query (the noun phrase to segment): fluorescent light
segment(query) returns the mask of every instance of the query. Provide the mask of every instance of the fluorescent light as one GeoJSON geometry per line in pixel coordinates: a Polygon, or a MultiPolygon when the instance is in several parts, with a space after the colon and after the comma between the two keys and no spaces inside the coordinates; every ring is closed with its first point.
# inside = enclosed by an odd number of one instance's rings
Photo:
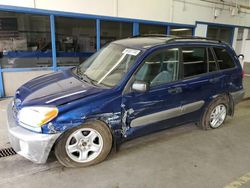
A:
{"type": "Polygon", "coordinates": [[[174,32],[187,31],[191,29],[187,28],[179,28],[177,29],[172,29],[170,30],[174,32]]]}

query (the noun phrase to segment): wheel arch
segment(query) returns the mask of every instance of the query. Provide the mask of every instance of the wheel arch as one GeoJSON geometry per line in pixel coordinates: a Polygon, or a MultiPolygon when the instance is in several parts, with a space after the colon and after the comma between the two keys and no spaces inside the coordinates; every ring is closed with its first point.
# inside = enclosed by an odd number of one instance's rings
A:
{"type": "Polygon", "coordinates": [[[115,131],[112,127],[112,126],[102,119],[97,117],[93,118],[86,119],[86,121],[76,126],[71,127],[63,132],[57,139],[54,143],[49,154],[50,156],[53,150],[54,152],[55,146],[59,141],[66,133],[67,132],[75,128],[83,125],[89,123],[97,123],[102,124],[108,128],[111,134],[112,138],[112,147],[110,153],[115,152],[117,151],[118,145],[119,142],[115,133],[115,131]]]}
{"type": "Polygon", "coordinates": [[[234,115],[234,102],[232,96],[229,92],[227,92],[214,96],[211,102],[217,98],[219,97],[223,97],[227,99],[228,100],[228,104],[229,108],[227,110],[227,115],[232,116],[234,115]]]}

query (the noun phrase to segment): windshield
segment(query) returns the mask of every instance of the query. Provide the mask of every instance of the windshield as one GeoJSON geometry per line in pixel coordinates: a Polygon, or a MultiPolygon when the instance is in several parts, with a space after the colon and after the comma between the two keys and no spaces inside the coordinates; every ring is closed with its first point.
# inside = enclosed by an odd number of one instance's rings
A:
{"type": "Polygon", "coordinates": [[[128,48],[113,43],[103,48],[88,59],[84,62],[76,69],[75,73],[83,79],[85,78],[95,84],[99,85],[103,85],[108,87],[112,87],[118,84],[123,77],[134,63],[140,52],[140,50],[128,48]]]}

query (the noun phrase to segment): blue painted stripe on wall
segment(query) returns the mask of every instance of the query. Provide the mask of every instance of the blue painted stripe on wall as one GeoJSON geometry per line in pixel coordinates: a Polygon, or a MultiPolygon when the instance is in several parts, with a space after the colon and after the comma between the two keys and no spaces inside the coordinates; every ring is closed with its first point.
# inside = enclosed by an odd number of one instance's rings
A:
{"type": "Polygon", "coordinates": [[[49,70],[53,70],[53,67],[38,67],[34,68],[9,68],[1,69],[1,72],[18,72],[33,71],[38,71],[49,70]]]}
{"type": "Polygon", "coordinates": [[[201,21],[196,21],[195,28],[197,25],[198,24],[204,24],[212,26],[225,27],[232,28],[239,27],[250,28],[249,26],[244,26],[240,25],[228,24],[216,23],[212,22],[214,23],[201,21]]]}

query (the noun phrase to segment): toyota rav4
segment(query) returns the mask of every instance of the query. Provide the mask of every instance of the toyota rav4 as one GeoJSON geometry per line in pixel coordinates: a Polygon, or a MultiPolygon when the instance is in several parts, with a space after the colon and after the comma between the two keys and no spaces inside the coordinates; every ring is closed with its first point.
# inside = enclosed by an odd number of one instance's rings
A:
{"type": "Polygon", "coordinates": [[[222,126],[227,116],[233,116],[235,105],[243,98],[244,92],[242,84],[243,71],[235,51],[227,44],[223,42],[199,37],[179,37],[155,35],[135,37],[112,42],[104,47],[78,66],[64,71],[60,71],[38,77],[26,83],[17,90],[13,102],[9,107],[8,118],[9,137],[12,146],[17,153],[37,163],[45,163],[52,150],[60,162],[66,167],[87,166],[101,162],[107,157],[111,150],[123,142],[143,135],[175,126],[188,123],[196,123],[201,129],[215,129],[222,126]]]}

